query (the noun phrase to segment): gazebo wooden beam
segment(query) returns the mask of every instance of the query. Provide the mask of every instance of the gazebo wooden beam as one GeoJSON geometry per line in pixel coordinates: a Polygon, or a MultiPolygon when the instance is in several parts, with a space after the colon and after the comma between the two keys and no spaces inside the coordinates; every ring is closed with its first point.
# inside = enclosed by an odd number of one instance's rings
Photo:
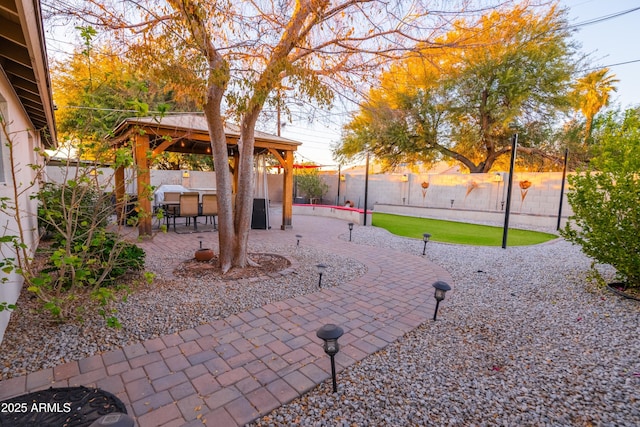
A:
{"type": "Polygon", "coordinates": [[[169,147],[173,145],[176,141],[173,139],[165,139],[160,145],[156,146],[153,150],[153,157],[156,157],[166,150],[169,147]]]}
{"type": "Polygon", "coordinates": [[[269,152],[273,155],[283,168],[287,165],[286,164],[284,157],[280,154],[280,152],[275,149],[271,148],[269,148],[269,152]]]}
{"type": "Polygon", "coordinates": [[[239,175],[239,167],[238,167],[240,160],[240,155],[238,150],[233,150],[233,156],[232,154],[233,162],[233,178],[232,183],[233,181],[232,193],[234,197],[237,192],[239,175]]]}

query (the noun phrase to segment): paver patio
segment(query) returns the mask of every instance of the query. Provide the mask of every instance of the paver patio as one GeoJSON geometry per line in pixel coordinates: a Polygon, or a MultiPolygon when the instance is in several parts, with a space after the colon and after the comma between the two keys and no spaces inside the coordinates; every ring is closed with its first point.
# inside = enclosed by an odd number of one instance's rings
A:
{"type": "MultiPolygon", "coordinates": [[[[283,245],[295,244],[295,234],[303,234],[304,240],[299,243],[358,260],[367,266],[366,274],[340,286],[277,302],[190,329],[0,382],[0,400],[46,388],[82,385],[101,388],[114,394],[124,402],[139,426],[190,426],[201,425],[230,426],[243,425],[298,397],[330,377],[330,360],[323,352],[321,340],[316,337],[316,330],[325,323],[335,323],[346,331],[340,339],[341,349],[335,358],[338,372],[386,346],[432,317],[435,306],[431,284],[437,280],[451,281],[449,273],[420,256],[422,245],[417,240],[415,256],[388,249],[359,245],[339,239],[339,235],[348,233],[346,222],[323,217],[295,216],[292,230],[251,230],[250,241],[279,242],[283,245]]],[[[168,232],[141,244],[149,254],[194,247],[194,236],[168,232]]]]}

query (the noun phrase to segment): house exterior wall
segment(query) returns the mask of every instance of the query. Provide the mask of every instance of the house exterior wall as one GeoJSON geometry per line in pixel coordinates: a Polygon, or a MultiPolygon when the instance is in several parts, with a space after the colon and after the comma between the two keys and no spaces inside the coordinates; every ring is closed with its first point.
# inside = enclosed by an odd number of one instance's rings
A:
{"type": "MultiPolygon", "coordinates": [[[[18,197],[17,204],[20,211],[25,243],[33,252],[37,244],[37,206],[36,201],[30,199],[29,187],[34,183],[37,187],[37,179],[36,172],[28,165],[41,164],[41,157],[33,150],[40,146],[41,142],[38,134],[31,129],[32,125],[13,90],[7,81],[4,73],[0,73],[0,110],[8,128],[11,143],[13,144],[15,177],[15,182],[13,177],[7,138],[3,132],[0,136],[1,146],[1,157],[0,196],[12,207],[14,198],[14,181],[18,186],[18,197]]],[[[13,272],[8,274],[0,271],[0,279],[6,279],[5,283],[0,283],[0,302],[15,303],[20,293],[23,282],[23,277],[13,272]]],[[[12,214],[13,209],[6,209],[10,212],[0,212],[0,228],[3,236],[14,235],[19,235],[17,222],[12,214]]],[[[11,313],[5,310],[0,313],[0,342],[1,342],[11,313]]],[[[0,249],[2,258],[16,258],[16,253],[10,244],[2,243],[0,249]]]]}

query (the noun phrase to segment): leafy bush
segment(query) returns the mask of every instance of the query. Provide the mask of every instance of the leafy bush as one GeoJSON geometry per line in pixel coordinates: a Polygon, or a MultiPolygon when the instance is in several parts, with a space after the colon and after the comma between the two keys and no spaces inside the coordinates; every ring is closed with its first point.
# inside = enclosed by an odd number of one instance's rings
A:
{"type": "Polygon", "coordinates": [[[118,254],[110,271],[107,275],[107,281],[110,283],[115,279],[129,272],[142,270],[144,266],[146,254],[144,250],[136,245],[119,239],[119,236],[110,232],[104,246],[106,250],[102,252],[103,258],[108,261],[109,255],[114,252],[118,254]]]}
{"type": "Polygon", "coordinates": [[[328,186],[319,175],[317,169],[311,169],[304,172],[302,172],[296,175],[296,183],[298,190],[308,198],[313,198],[322,199],[327,192],[329,188],[328,186]]]}
{"type": "MultiPolygon", "coordinates": [[[[33,150],[43,159],[27,166],[19,162],[14,153],[21,148],[15,144],[4,117],[0,113],[0,137],[8,155],[9,188],[13,195],[0,197],[0,213],[9,219],[3,225],[5,232],[0,239],[0,284],[8,282],[11,275],[22,275],[27,288],[56,320],[61,321],[84,312],[83,304],[89,296],[101,306],[98,312],[112,326],[120,325],[109,306],[126,286],[116,280],[128,272],[143,269],[145,255],[143,250],[134,244],[126,242],[118,233],[107,231],[113,225],[112,216],[115,212],[111,191],[116,187],[113,181],[119,168],[131,168],[134,162],[131,147],[123,146],[116,149],[100,140],[82,137],[82,130],[74,138],[67,141],[67,148],[73,148],[81,161],[70,160],[59,168],[61,174],[52,178],[65,184],[46,183],[48,171],[45,167],[49,155],[39,147],[33,150]],[[112,174],[105,176],[104,169],[97,166],[109,163],[112,174]],[[42,231],[39,238],[50,237],[49,241],[35,241],[35,231],[42,231]],[[31,168],[30,180],[25,181],[23,172],[25,167],[31,168]],[[23,196],[29,194],[35,204],[24,203],[23,196]],[[38,212],[32,211],[37,200],[38,212]],[[38,230],[32,226],[37,218],[38,230]],[[32,253],[37,244],[38,253],[32,253]],[[79,142],[86,139],[89,143],[79,142]]],[[[0,311],[16,309],[16,305],[0,301],[0,311]]],[[[149,282],[154,277],[146,272],[145,279],[149,282]]],[[[126,207],[125,202],[118,207],[126,207]]]]}
{"type": "MultiPolygon", "coordinates": [[[[62,320],[69,316],[73,301],[77,300],[80,294],[88,293],[104,307],[115,298],[115,289],[111,289],[118,278],[129,272],[139,271],[144,267],[145,251],[134,244],[125,241],[119,234],[107,231],[110,217],[114,212],[110,194],[105,192],[89,171],[81,171],[78,175],[62,184],[46,183],[36,195],[40,203],[38,213],[40,226],[45,229],[52,238],[50,244],[40,246],[39,252],[45,259],[43,269],[34,272],[29,276],[25,274],[28,284],[28,289],[36,294],[43,302],[43,307],[57,319],[62,320]]],[[[115,316],[107,319],[109,325],[119,325],[115,316]]],[[[103,308],[99,312],[106,318],[107,311],[103,308]]]]}
{"type": "Polygon", "coordinates": [[[612,265],[617,270],[618,280],[625,282],[628,287],[640,288],[640,240],[638,236],[640,225],[640,110],[632,109],[621,114],[614,112],[608,114],[601,122],[594,135],[599,144],[594,148],[595,154],[588,169],[568,178],[572,187],[568,193],[568,199],[575,213],[561,233],[567,240],[580,245],[585,253],[599,262],[612,265]]]}
{"type": "Polygon", "coordinates": [[[146,254],[143,249],[134,244],[124,241],[116,233],[109,233],[103,230],[93,233],[91,241],[88,245],[81,244],[73,246],[72,250],[68,253],[66,246],[55,244],[48,248],[40,250],[45,253],[48,259],[41,273],[45,274],[44,279],[51,283],[59,283],[62,288],[68,289],[75,286],[88,286],[101,283],[105,285],[110,285],[118,278],[129,272],[140,271],[144,266],[146,254]]]}
{"type": "Polygon", "coordinates": [[[107,226],[108,218],[113,212],[110,196],[100,192],[91,182],[81,178],[77,180],[70,180],[64,185],[52,183],[45,183],[37,194],[39,202],[38,215],[39,227],[57,241],[64,240],[69,231],[73,231],[75,238],[81,239],[94,227],[103,228],[107,226]]]}

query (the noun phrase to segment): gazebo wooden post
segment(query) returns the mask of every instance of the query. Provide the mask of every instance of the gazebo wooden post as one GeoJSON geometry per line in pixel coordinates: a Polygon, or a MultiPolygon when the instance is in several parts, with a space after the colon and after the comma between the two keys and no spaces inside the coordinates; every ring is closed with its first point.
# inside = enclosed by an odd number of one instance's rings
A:
{"type": "Polygon", "coordinates": [[[151,202],[148,196],[151,183],[150,178],[150,162],[148,155],[150,149],[149,136],[145,134],[135,134],[135,158],[137,177],[138,217],[138,228],[139,236],[151,236],[152,232],[151,202]]]}
{"type": "Polygon", "coordinates": [[[283,230],[292,228],[292,215],[293,193],[293,165],[294,155],[293,151],[286,150],[288,151],[284,151],[284,159],[283,190],[282,224],[281,229],[283,230]]]}
{"type": "Polygon", "coordinates": [[[124,224],[126,220],[124,205],[125,191],[125,173],[124,166],[118,166],[115,171],[115,186],[114,190],[115,194],[115,207],[117,218],[118,224],[124,224]]]}

